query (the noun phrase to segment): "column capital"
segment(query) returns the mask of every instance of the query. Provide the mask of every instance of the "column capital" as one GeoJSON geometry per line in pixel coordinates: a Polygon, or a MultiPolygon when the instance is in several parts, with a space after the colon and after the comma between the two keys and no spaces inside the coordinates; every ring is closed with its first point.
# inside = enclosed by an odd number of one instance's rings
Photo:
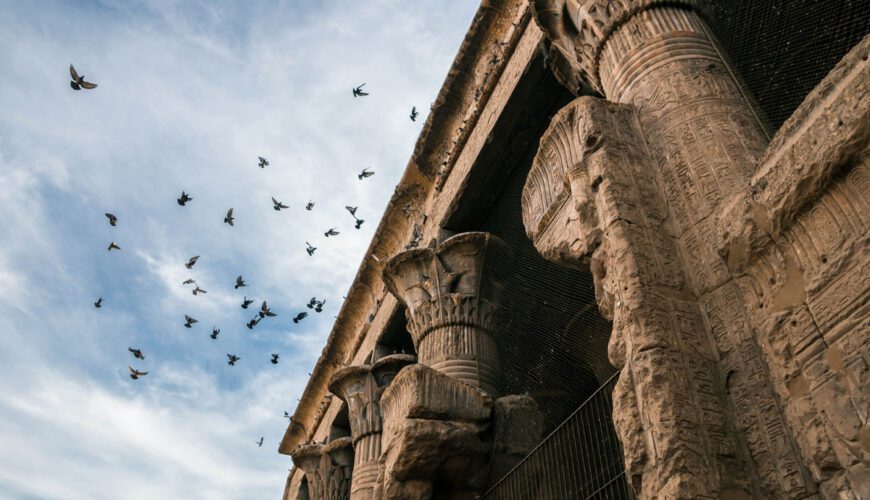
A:
{"type": "Polygon", "coordinates": [[[408,329],[414,342],[420,362],[495,396],[499,382],[500,369],[497,348],[491,334],[492,321],[497,307],[500,286],[491,274],[499,267],[499,260],[507,254],[508,249],[500,239],[487,232],[469,232],[453,236],[434,248],[411,249],[398,254],[389,261],[383,271],[384,281],[390,292],[407,307],[408,329]]]}
{"type": "Polygon", "coordinates": [[[599,69],[601,57],[605,45],[615,31],[638,13],[658,7],[675,7],[681,9],[699,10],[704,4],[703,0],[532,0],[532,8],[535,19],[551,43],[550,56],[553,61],[551,67],[559,80],[572,91],[577,92],[580,81],[584,79],[597,90],[602,91],[602,84],[599,69]]]}

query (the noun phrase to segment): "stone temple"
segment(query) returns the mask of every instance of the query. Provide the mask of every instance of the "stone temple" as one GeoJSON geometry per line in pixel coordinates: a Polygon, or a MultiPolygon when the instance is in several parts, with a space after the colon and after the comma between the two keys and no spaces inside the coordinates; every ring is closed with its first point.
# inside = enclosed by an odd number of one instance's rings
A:
{"type": "Polygon", "coordinates": [[[776,0],[484,0],[456,57],[278,450],[292,458],[284,499],[355,499],[794,498],[870,499],[870,48],[868,4],[853,0],[787,2],[776,0]]]}

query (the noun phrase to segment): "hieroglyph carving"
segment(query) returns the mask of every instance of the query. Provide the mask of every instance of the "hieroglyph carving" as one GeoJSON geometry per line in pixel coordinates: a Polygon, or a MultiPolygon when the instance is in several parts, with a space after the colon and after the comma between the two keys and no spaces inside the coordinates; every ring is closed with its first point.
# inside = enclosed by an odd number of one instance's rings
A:
{"type": "Polygon", "coordinates": [[[447,239],[436,248],[413,249],[398,254],[384,267],[384,280],[391,293],[407,306],[408,329],[415,345],[419,362],[485,391],[493,397],[497,396],[500,372],[499,355],[491,331],[493,316],[496,310],[498,285],[490,276],[497,253],[505,251],[504,243],[489,233],[474,232],[460,234],[447,239]]]}

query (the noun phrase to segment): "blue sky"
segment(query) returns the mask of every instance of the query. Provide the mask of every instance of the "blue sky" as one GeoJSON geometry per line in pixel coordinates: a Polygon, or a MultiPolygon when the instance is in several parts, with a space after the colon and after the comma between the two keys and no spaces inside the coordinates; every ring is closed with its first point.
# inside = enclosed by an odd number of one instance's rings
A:
{"type": "Polygon", "coordinates": [[[0,212],[0,498],[280,498],[290,460],[275,451],[286,426],[283,411],[292,413],[378,221],[412,151],[415,139],[478,6],[476,1],[337,0],[324,2],[120,0],[53,2],[0,1],[0,212]],[[239,308],[243,295],[269,302],[278,317],[265,320],[252,332],[243,326],[252,314],[239,308]],[[313,295],[328,300],[323,311],[294,326],[291,319],[313,295]],[[69,89],[68,64],[100,86],[89,92],[69,89]],[[193,277],[209,293],[195,297],[181,281],[193,277]],[[366,223],[357,231],[344,205],[354,205],[366,223]],[[354,100],[350,87],[365,82],[372,96],[354,100]],[[129,363],[150,374],[135,382],[126,375],[129,363]],[[174,201],[184,189],[195,198],[183,209],[174,201]],[[238,292],[231,285],[240,273],[251,286],[238,292]],[[126,347],[141,347],[147,359],[134,361],[126,347]],[[369,165],[377,174],[361,182],[355,174],[369,165]],[[272,195],[291,207],[278,213],[271,209],[272,195]],[[235,208],[236,227],[222,224],[229,207],[235,208]],[[190,272],[182,264],[192,255],[203,256],[190,272]],[[183,327],[185,313],[201,321],[190,330],[183,327]],[[243,358],[234,368],[226,365],[226,352],[243,358]],[[117,214],[119,226],[109,227],[103,212],[117,214]],[[415,124],[407,118],[412,104],[422,113],[415,124]],[[313,258],[305,253],[305,240],[319,247],[313,258]],[[261,171],[256,156],[266,156],[272,165],[261,171]],[[322,234],[332,226],[342,233],[326,240],[322,234]],[[222,330],[216,342],[208,337],[214,324],[222,330]],[[271,352],[282,354],[278,366],[268,363],[271,352]],[[110,240],[122,246],[121,252],[106,252],[110,240]],[[303,210],[308,200],[316,202],[313,212],[303,210]],[[98,296],[104,298],[102,309],[92,307],[98,296]],[[253,442],[264,435],[262,449],[253,442]]]}

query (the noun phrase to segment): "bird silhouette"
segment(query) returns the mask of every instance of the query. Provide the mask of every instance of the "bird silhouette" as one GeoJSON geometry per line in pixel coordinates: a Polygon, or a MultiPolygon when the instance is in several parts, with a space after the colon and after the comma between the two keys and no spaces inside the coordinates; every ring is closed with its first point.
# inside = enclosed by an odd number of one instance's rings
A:
{"type": "Polygon", "coordinates": [[[325,304],[326,300],[322,300],[322,301],[317,302],[314,308],[315,312],[319,313],[322,312],[323,305],[325,304]]]}
{"type": "Polygon", "coordinates": [[[353,216],[355,217],[355,213],[356,213],[358,207],[354,206],[345,206],[346,210],[353,216]]]}
{"type": "Polygon", "coordinates": [[[362,224],[366,221],[363,219],[355,218],[355,227],[356,229],[360,229],[362,224]]]}
{"type": "Polygon", "coordinates": [[[416,119],[419,114],[416,110],[416,106],[412,106],[412,111],[411,109],[410,117],[411,121],[416,121],[416,119]]]}
{"type": "Polygon", "coordinates": [[[86,89],[93,89],[97,87],[97,84],[85,81],[84,79],[84,75],[79,76],[77,72],[71,63],[69,68],[72,79],[70,83],[71,88],[78,91],[83,88],[86,89]]]}
{"type": "Polygon", "coordinates": [[[273,208],[275,211],[279,211],[282,209],[290,208],[289,207],[281,202],[280,202],[273,197],[272,196],[273,208]]]}
{"type": "Polygon", "coordinates": [[[306,210],[311,211],[313,208],[315,204],[314,202],[310,201],[306,204],[305,208],[306,210]]]}
{"type": "Polygon", "coordinates": [[[128,351],[133,354],[134,358],[142,360],[146,359],[145,358],[140,349],[136,349],[134,348],[128,347],[128,351]]]}
{"type": "Polygon", "coordinates": [[[103,300],[100,296],[96,302],[94,302],[94,306],[97,308],[101,308],[102,306],[102,300],[103,300]]]}
{"type": "Polygon", "coordinates": [[[194,284],[196,284],[196,282],[194,279],[190,278],[189,278],[183,282],[183,285],[194,284]]]}
{"type": "Polygon", "coordinates": [[[226,216],[225,217],[224,222],[229,225],[232,226],[234,225],[234,220],[233,213],[234,209],[230,208],[227,212],[226,216]]]}
{"type": "Polygon", "coordinates": [[[307,307],[312,310],[317,303],[317,299],[316,297],[312,297],[309,301],[307,305],[307,307]]]}
{"type": "Polygon", "coordinates": [[[187,202],[192,200],[193,198],[189,196],[186,192],[182,191],[182,192],[181,196],[177,199],[177,203],[182,206],[184,206],[187,202]]]}
{"type": "Polygon", "coordinates": [[[233,366],[234,366],[237,361],[241,359],[241,358],[233,354],[227,354],[228,361],[228,365],[233,366]]]}
{"type": "Polygon", "coordinates": [[[251,305],[254,301],[255,300],[250,300],[245,297],[244,296],[243,302],[241,305],[241,306],[243,309],[247,309],[249,305],[251,305]]]}
{"type": "Polygon", "coordinates": [[[241,287],[246,287],[247,285],[244,281],[242,275],[238,275],[240,276],[237,276],[236,281],[234,288],[237,289],[241,287]]]}
{"type": "Polygon", "coordinates": [[[262,436],[259,441],[256,441],[254,442],[258,444],[258,447],[261,447],[263,443],[264,438],[262,436]]]}
{"type": "Polygon", "coordinates": [[[220,329],[219,329],[214,326],[213,325],[213,330],[211,334],[210,335],[211,339],[217,339],[219,334],[220,334],[220,329]]]}
{"type": "Polygon", "coordinates": [[[293,319],[293,324],[297,324],[306,317],[308,316],[308,312],[299,312],[293,319]]]}
{"type": "Polygon", "coordinates": [[[280,355],[276,353],[272,353],[271,356],[271,363],[274,364],[278,364],[279,356],[280,355]]]}
{"type": "Polygon", "coordinates": [[[268,306],[266,301],[263,301],[259,314],[260,318],[267,317],[273,317],[277,315],[271,311],[268,306]]]}
{"type": "Polygon", "coordinates": [[[365,84],[365,82],[357,87],[353,88],[352,93],[353,91],[353,96],[356,97],[368,96],[369,94],[363,91],[362,89],[365,84]]]}
{"type": "Polygon", "coordinates": [[[339,232],[334,229],[336,228],[330,228],[329,230],[324,233],[324,234],[326,237],[333,236],[340,234],[339,232]]]}
{"type": "Polygon", "coordinates": [[[197,285],[193,291],[192,290],[193,295],[198,295],[199,293],[203,293],[203,294],[207,293],[207,291],[203,289],[202,289],[197,285]]]}
{"type": "Polygon", "coordinates": [[[140,377],[148,374],[148,372],[142,372],[137,370],[130,366],[128,366],[130,373],[130,378],[134,380],[136,380],[140,377]]]}
{"type": "Polygon", "coordinates": [[[264,168],[269,165],[269,164],[268,160],[260,156],[258,156],[259,163],[259,167],[262,168],[264,168]]]}
{"type": "Polygon", "coordinates": [[[109,223],[113,227],[117,225],[118,220],[116,216],[110,213],[105,213],[105,215],[108,219],[109,223]]]}
{"type": "Polygon", "coordinates": [[[358,179],[362,180],[362,179],[370,177],[374,175],[376,173],[373,171],[369,170],[369,168],[364,168],[358,176],[358,179]]]}
{"type": "Polygon", "coordinates": [[[118,246],[113,240],[108,247],[108,251],[112,251],[113,249],[118,250],[122,249],[120,248],[122,247],[118,246]]]}
{"type": "Polygon", "coordinates": [[[261,320],[263,318],[259,316],[255,316],[246,324],[247,328],[252,330],[261,320]]]}
{"type": "Polygon", "coordinates": [[[191,328],[193,324],[198,322],[199,321],[187,315],[185,315],[185,322],[184,326],[187,328],[191,328]]]}
{"type": "Polygon", "coordinates": [[[286,418],[291,421],[292,421],[292,417],[285,409],[284,414],[284,418],[286,418]]]}
{"type": "Polygon", "coordinates": [[[199,257],[199,255],[191,257],[185,264],[186,269],[192,269],[199,257]]]}
{"type": "Polygon", "coordinates": [[[307,246],[306,251],[307,252],[309,256],[313,256],[314,252],[316,251],[317,247],[313,247],[310,243],[306,242],[305,242],[307,246]]]}

